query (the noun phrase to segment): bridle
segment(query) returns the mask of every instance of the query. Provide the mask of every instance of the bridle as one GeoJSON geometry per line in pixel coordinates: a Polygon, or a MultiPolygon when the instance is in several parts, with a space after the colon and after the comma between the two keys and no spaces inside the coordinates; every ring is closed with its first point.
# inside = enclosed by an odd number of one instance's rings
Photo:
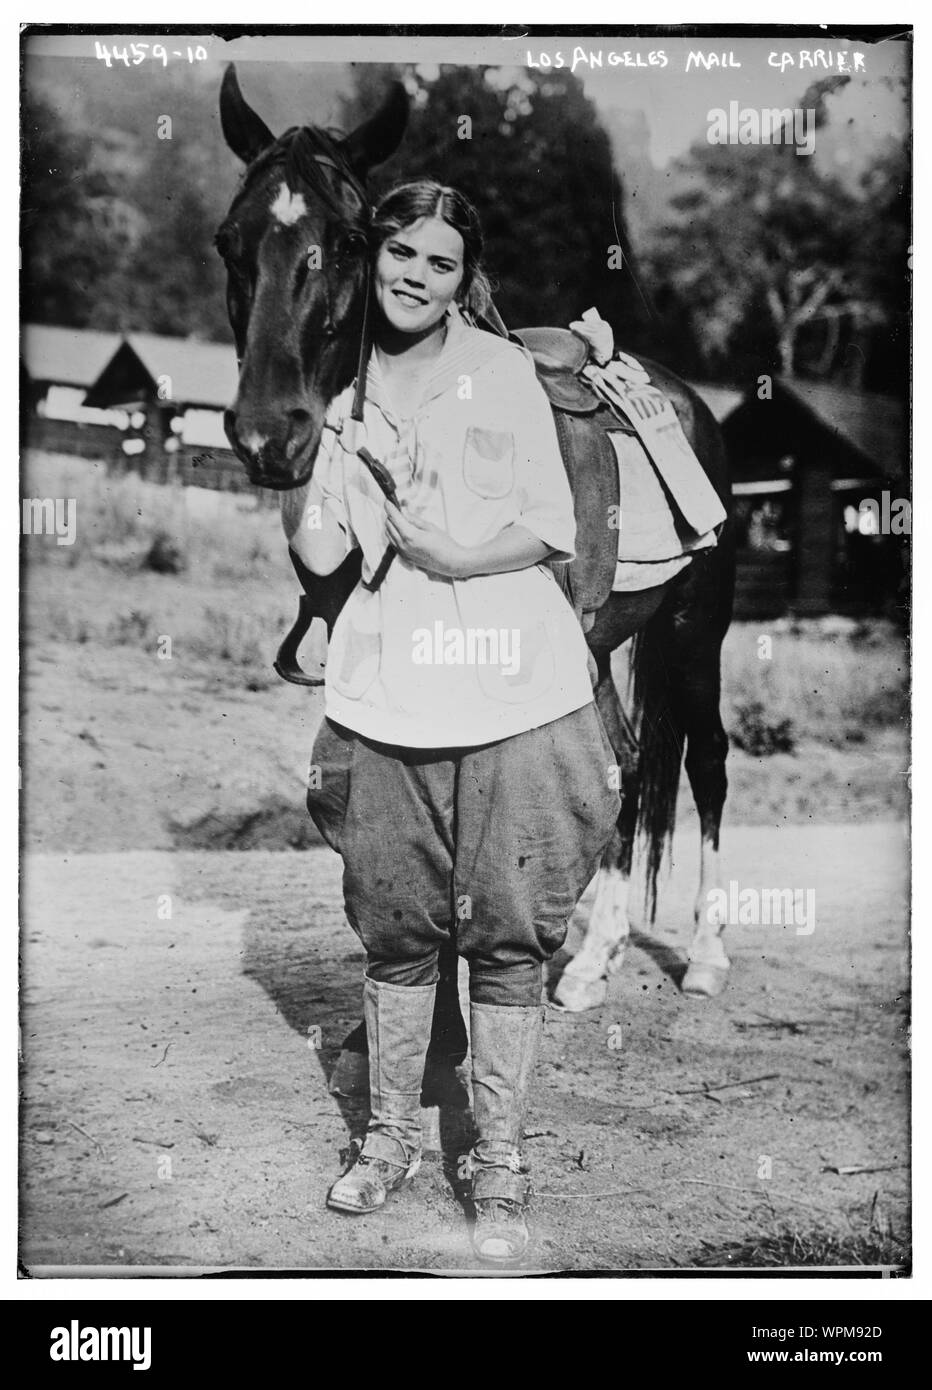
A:
{"type": "MultiPolygon", "coordinates": [[[[350,418],[360,423],[363,418],[368,363],[372,345],[370,328],[371,306],[371,272],[367,261],[364,266],[365,276],[362,320],[357,361],[356,384],[350,418]]],[[[360,200],[367,214],[369,210],[369,200],[365,188],[350,167],[322,153],[316,152],[311,156],[316,164],[333,170],[352,190],[360,200]]],[[[328,324],[331,328],[330,336],[335,336],[338,331],[333,328],[328,303],[328,324]]],[[[359,230],[352,235],[365,237],[365,233],[359,230]]]]}

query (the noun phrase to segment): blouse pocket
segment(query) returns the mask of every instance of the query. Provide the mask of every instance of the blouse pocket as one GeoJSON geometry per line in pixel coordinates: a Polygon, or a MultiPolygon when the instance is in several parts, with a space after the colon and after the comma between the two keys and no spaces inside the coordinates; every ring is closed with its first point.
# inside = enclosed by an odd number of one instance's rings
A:
{"type": "Polygon", "coordinates": [[[463,474],[466,485],[474,494],[487,499],[504,499],[515,490],[515,446],[513,433],[470,426],[467,431],[464,445],[463,464],[463,474]]]}
{"type": "Polygon", "coordinates": [[[331,639],[327,667],[327,676],[333,690],[347,699],[360,700],[375,681],[380,669],[382,653],[382,637],[379,625],[379,595],[367,596],[368,600],[363,600],[357,590],[341,613],[331,639]]]}

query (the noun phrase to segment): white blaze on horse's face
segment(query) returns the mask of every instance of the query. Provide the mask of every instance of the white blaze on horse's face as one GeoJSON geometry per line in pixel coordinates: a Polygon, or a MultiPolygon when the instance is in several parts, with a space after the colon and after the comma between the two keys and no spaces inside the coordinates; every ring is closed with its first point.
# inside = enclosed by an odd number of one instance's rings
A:
{"type": "Polygon", "coordinates": [[[424,218],[385,238],[377,256],[374,274],[374,292],[378,304],[390,326],[405,333],[423,333],[442,320],[462,283],[464,246],[460,233],[439,218],[424,218]]]}
{"type": "Polygon", "coordinates": [[[270,209],[272,215],[281,225],[292,226],[308,214],[308,209],[302,194],[293,192],[283,181],[270,209]]]}

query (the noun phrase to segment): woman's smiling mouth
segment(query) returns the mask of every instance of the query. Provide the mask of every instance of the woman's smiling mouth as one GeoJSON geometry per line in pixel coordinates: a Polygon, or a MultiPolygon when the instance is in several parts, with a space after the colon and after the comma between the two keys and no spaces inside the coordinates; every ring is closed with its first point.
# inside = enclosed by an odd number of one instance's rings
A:
{"type": "Polygon", "coordinates": [[[428,301],[401,289],[394,289],[392,292],[393,296],[400,300],[401,303],[409,307],[425,307],[428,301]]]}

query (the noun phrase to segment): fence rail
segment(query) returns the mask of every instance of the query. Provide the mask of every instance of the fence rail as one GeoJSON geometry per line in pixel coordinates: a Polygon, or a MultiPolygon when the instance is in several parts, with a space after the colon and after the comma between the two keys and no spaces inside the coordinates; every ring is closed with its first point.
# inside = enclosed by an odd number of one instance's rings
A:
{"type": "Polygon", "coordinates": [[[256,496],[262,505],[277,506],[277,494],[270,490],[256,487],[249,482],[242,465],[229,449],[197,447],[183,444],[173,453],[166,452],[160,443],[152,443],[140,435],[127,435],[112,427],[41,418],[29,420],[25,435],[25,445],[30,448],[103,460],[111,473],[133,472],[147,481],[163,484],[174,483],[225,492],[243,493],[256,496]],[[145,445],[142,451],[128,455],[122,448],[124,441],[137,438],[145,445]]]}

